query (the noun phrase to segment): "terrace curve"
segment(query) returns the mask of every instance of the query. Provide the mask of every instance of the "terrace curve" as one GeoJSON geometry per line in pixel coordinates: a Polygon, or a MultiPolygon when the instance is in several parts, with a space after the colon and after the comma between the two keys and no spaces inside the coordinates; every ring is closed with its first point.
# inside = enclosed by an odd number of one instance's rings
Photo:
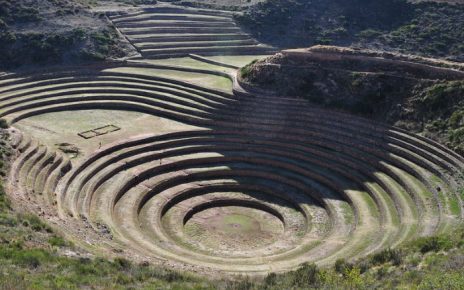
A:
{"type": "MultiPolygon", "coordinates": [[[[291,270],[306,262],[328,265],[340,258],[355,259],[388,247],[394,247],[416,237],[449,231],[464,219],[462,170],[464,158],[432,140],[389,126],[358,117],[315,107],[304,100],[254,95],[241,88],[235,79],[231,64],[225,66],[228,70],[155,64],[146,62],[125,61],[102,66],[78,67],[0,76],[0,116],[12,123],[11,142],[18,154],[12,166],[9,193],[16,189],[16,199],[63,231],[71,239],[95,252],[110,255],[124,255],[135,260],[146,260],[188,270],[256,274],[291,270]],[[124,136],[75,159],[40,139],[21,131],[21,122],[51,113],[101,109],[117,111],[139,112],[187,125],[184,129],[124,136]],[[233,93],[168,76],[168,71],[227,77],[235,82],[233,93]],[[150,75],[141,70],[154,70],[150,75]]],[[[112,21],[146,16],[144,11],[137,15],[114,17],[112,21]]],[[[211,65],[221,65],[219,61],[205,59],[211,65]]]]}
{"type": "Polygon", "coordinates": [[[141,136],[108,145],[74,164],[65,156],[29,137],[18,132],[13,134],[15,145],[21,153],[13,167],[14,178],[27,193],[29,198],[54,210],[58,216],[72,224],[90,225],[88,230],[115,248],[121,242],[126,252],[220,271],[255,273],[290,270],[305,262],[332,263],[338,258],[356,258],[386,247],[393,247],[414,237],[447,231],[463,219],[463,197],[456,191],[461,185],[462,157],[432,141],[397,129],[356,117],[315,108],[301,100],[253,97],[237,91],[235,95],[166,78],[95,70],[84,73],[77,71],[25,76],[10,75],[2,78],[1,116],[14,123],[28,117],[49,112],[100,108],[141,111],[199,127],[194,130],[141,136]],[[101,237],[102,225],[111,230],[111,237],[101,237]]]}
{"type": "Polygon", "coordinates": [[[235,22],[231,12],[205,9],[182,8],[163,4],[150,8],[144,8],[137,12],[109,15],[110,19],[115,26],[140,53],[143,58],[158,58],[183,57],[190,54],[211,55],[236,55],[269,54],[275,52],[275,48],[267,45],[261,44],[240,28],[235,22]]]}

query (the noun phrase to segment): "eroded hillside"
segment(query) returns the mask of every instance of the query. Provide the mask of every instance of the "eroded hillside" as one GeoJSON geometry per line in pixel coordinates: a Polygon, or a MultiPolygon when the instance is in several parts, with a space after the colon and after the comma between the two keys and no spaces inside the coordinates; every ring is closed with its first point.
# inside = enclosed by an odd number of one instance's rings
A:
{"type": "Polygon", "coordinates": [[[104,60],[110,58],[117,58],[133,54],[133,49],[123,41],[107,19],[104,13],[93,11],[92,7],[96,5],[96,1],[42,0],[1,0],[0,5],[0,56],[0,67],[9,69],[24,65],[47,65],[59,63],[78,63],[104,60]]]}
{"type": "Polygon", "coordinates": [[[418,133],[423,133],[463,153],[463,118],[464,66],[459,63],[445,62],[417,57],[371,51],[364,51],[335,47],[316,46],[308,49],[285,50],[269,58],[255,62],[242,69],[241,76],[243,81],[283,96],[295,96],[307,99],[316,104],[326,107],[345,110],[352,113],[369,117],[418,133]]]}
{"type": "Polygon", "coordinates": [[[274,0],[264,2],[254,6],[243,15],[238,17],[239,22],[250,30],[261,41],[285,48],[308,47],[316,44],[350,46],[446,58],[459,61],[464,59],[464,36],[462,27],[464,27],[464,7],[461,2],[457,5],[427,1],[421,1],[417,3],[411,3],[405,0],[383,1],[359,0],[336,0],[332,1],[318,0],[313,1],[297,0],[274,0]]]}

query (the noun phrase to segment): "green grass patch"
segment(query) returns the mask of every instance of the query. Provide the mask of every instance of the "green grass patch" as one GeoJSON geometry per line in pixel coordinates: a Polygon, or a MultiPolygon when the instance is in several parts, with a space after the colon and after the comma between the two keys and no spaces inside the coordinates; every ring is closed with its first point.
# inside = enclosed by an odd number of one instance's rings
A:
{"type": "Polygon", "coordinates": [[[67,243],[64,239],[64,238],[57,236],[53,236],[49,238],[48,241],[51,246],[59,247],[63,247],[67,245],[67,243]]]}
{"type": "Polygon", "coordinates": [[[37,232],[46,231],[44,232],[52,233],[53,231],[50,226],[49,226],[41,220],[35,215],[31,214],[18,214],[18,220],[23,226],[28,227],[37,232]]]}
{"type": "Polygon", "coordinates": [[[420,238],[410,243],[410,246],[418,250],[422,253],[443,251],[444,250],[448,250],[452,248],[455,244],[452,239],[451,239],[446,235],[440,235],[438,236],[426,237],[420,238]]]}

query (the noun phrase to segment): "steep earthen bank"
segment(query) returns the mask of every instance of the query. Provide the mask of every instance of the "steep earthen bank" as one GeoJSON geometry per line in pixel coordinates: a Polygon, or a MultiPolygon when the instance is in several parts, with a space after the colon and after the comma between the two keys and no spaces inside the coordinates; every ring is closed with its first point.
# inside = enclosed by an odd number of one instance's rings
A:
{"type": "Polygon", "coordinates": [[[462,153],[463,152],[461,136],[463,119],[464,65],[459,63],[419,57],[364,50],[358,50],[329,46],[317,46],[306,49],[285,50],[271,57],[253,63],[241,69],[239,80],[247,88],[253,87],[259,90],[265,88],[278,95],[303,98],[321,106],[339,109],[392,124],[416,133],[422,133],[437,140],[462,153]]]}

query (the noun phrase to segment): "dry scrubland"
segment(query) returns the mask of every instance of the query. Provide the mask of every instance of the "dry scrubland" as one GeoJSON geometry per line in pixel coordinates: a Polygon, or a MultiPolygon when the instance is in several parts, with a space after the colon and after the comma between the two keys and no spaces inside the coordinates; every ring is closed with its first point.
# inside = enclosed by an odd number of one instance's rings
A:
{"type": "MultiPolygon", "coordinates": [[[[123,38],[134,53],[124,60],[75,66],[56,66],[0,74],[0,103],[2,164],[5,192],[0,191],[0,284],[6,288],[68,288],[72,287],[123,288],[226,289],[383,288],[420,286],[425,289],[462,287],[464,282],[460,274],[464,259],[462,220],[464,216],[463,156],[433,140],[387,124],[318,106],[304,98],[265,92],[254,86],[253,77],[258,78],[260,63],[281,70],[284,65],[271,63],[278,55],[245,67],[252,59],[266,57],[275,52],[275,47],[262,44],[238,26],[230,12],[174,6],[164,3],[142,8],[113,5],[107,19],[118,38],[123,38]]],[[[265,88],[287,88],[276,81],[265,88]]],[[[429,60],[415,59],[414,67],[429,60]]]]}
{"type": "Polygon", "coordinates": [[[445,145],[461,154],[464,153],[462,133],[464,78],[464,66],[460,63],[452,62],[414,56],[365,50],[342,49],[337,47],[323,46],[316,46],[306,50],[285,50],[281,53],[249,65],[241,70],[243,81],[260,87],[275,91],[279,94],[302,98],[324,107],[342,110],[394,125],[412,132],[420,133],[445,145]]]}
{"type": "MultiPolygon", "coordinates": [[[[59,64],[79,64],[112,58],[124,57],[136,53],[116,32],[103,12],[96,5],[97,1],[87,0],[1,0],[0,5],[0,40],[2,44],[0,48],[0,68],[5,69],[12,69],[23,66],[59,64]]],[[[102,6],[111,9],[112,5],[102,2],[102,6]]],[[[130,9],[130,6],[116,6],[120,9],[130,9]]]]}
{"type": "Polygon", "coordinates": [[[315,0],[311,1],[299,0],[268,0],[252,7],[243,14],[236,17],[240,24],[247,29],[259,40],[276,46],[289,48],[308,47],[315,45],[333,45],[348,46],[400,53],[442,58],[458,61],[464,61],[464,36],[461,31],[464,24],[464,4],[454,5],[442,2],[432,1],[424,1],[415,3],[404,0],[386,1],[356,0],[315,0]]]}

